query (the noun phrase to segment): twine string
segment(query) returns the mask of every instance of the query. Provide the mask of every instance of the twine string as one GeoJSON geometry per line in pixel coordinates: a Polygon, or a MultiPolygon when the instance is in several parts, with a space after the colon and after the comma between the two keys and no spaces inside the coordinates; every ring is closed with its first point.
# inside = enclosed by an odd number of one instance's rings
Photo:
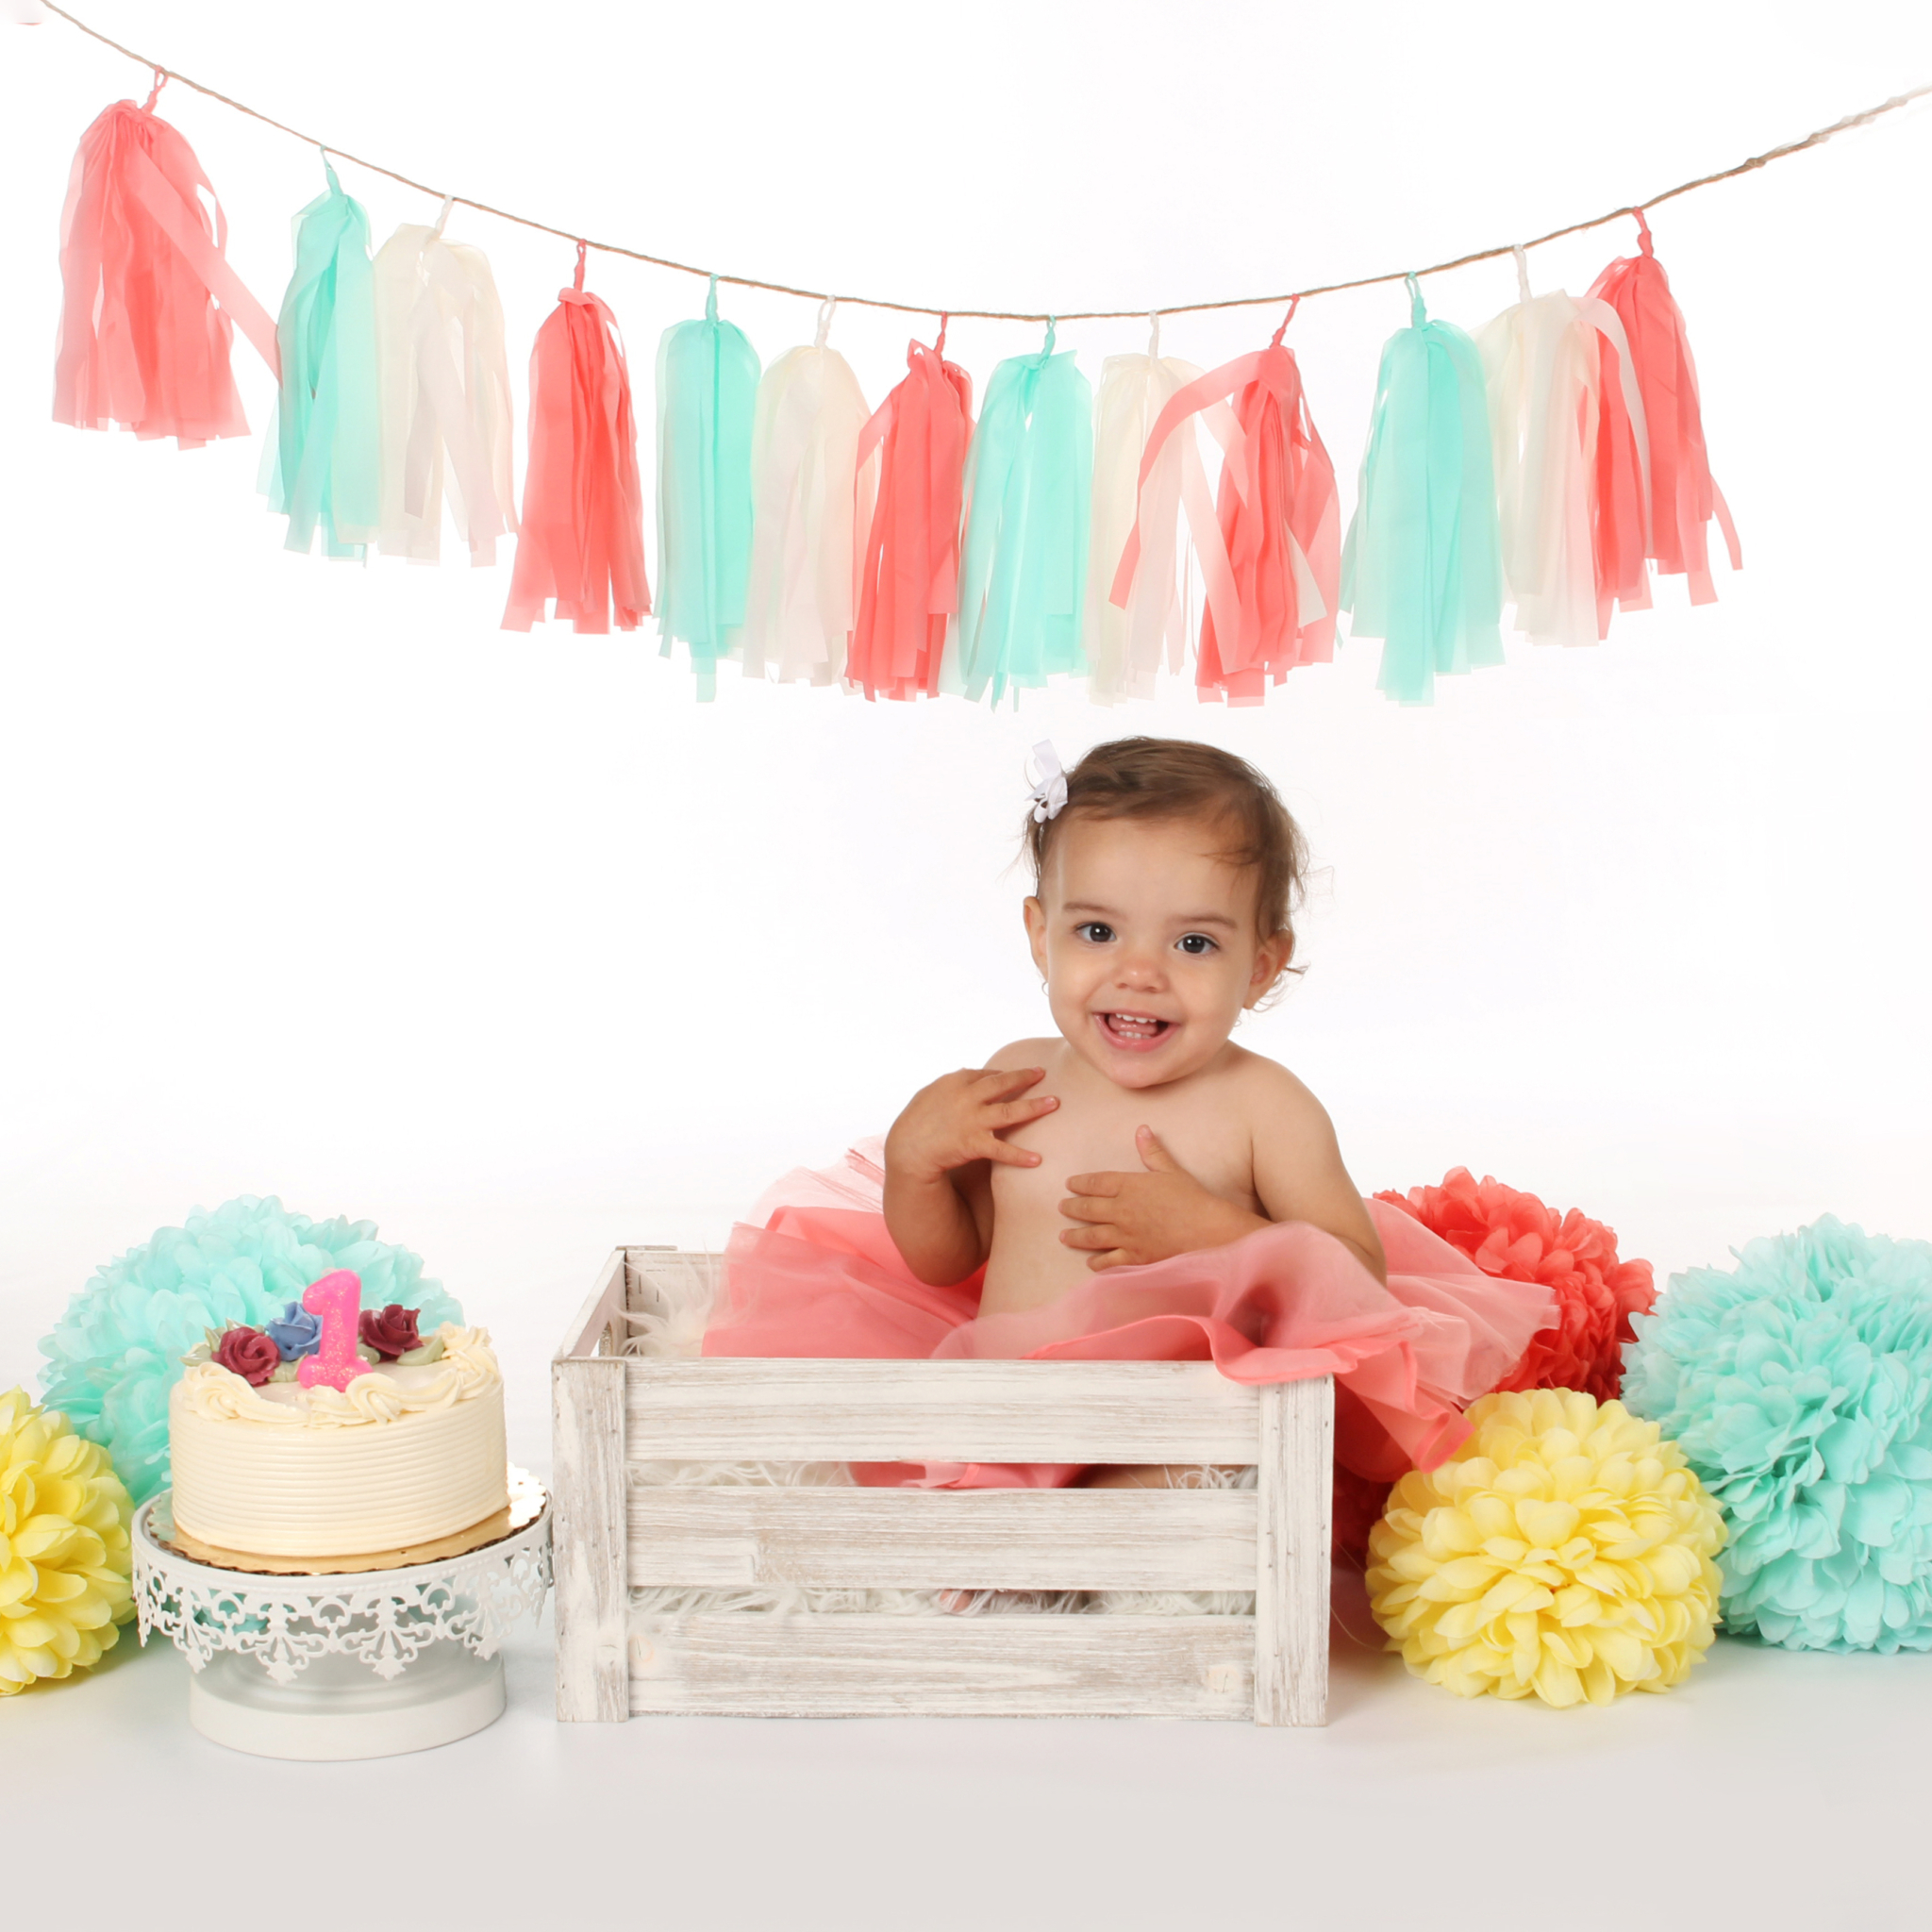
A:
{"type": "MultiPolygon", "coordinates": [[[[1416,270],[1385,273],[1276,293],[1161,306],[1160,315],[1210,312],[1257,306],[1274,307],[1293,301],[1409,280],[1412,275],[1435,275],[1540,246],[1633,216],[1640,225],[1642,252],[1651,252],[1646,211],[1688,193],[1735,178],[1818,146],[1900,109],[1932,93],[1932,83],[1910,90],[1720,171],[1675,185],[1645,199],[1553,230],[1525,242],[1479,249],[1416,270]]],[[[1147,309],[1034,312],[949,308],[797,287],[750,276],[720,273],[619,244],[593,240],[582,244],[610,255],[715,282],[820,302],[829,300],[900,313],[1041,324],[1052,321],[1132,320],[1146,318],[1147,309]]],[[[314,147],[325,144],[256,108],[142,55],[93,28],[53,0],[42,0],[45,8],[93,40],[155,73],[158,93],[162,80],[185,87],[314,147]]],[[[326,154],[434,198],[575,243],[579,233],[439,189],[327,143],[326,154]]]]}

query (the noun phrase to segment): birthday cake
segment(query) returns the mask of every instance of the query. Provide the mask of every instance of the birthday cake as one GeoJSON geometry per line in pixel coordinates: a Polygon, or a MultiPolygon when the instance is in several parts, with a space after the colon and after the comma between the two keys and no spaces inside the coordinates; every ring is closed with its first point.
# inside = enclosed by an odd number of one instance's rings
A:
{"type": "Polygon", "coordinates": [[[170,1398],[173,1522],[180,1537],[220,1553],[276,1559],[337,1559],[411,1551],[487,1524],[508,1507],[502,1380],[486,1331],[446,1323],[424,1338],[409,1307],[357,1310],[346,1274],[317,1284],[275,1324],[228,1326],[194,1351],[170,1398]],[[332,1306],[329,1283],[341,1283],[341,1310],[332,1306]]]}

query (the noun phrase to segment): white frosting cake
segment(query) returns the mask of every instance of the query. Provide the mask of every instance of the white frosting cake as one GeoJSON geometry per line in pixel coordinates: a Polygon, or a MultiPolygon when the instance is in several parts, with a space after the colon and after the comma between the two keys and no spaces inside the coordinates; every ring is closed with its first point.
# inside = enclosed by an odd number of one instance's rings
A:
{"type": "Polygon", "coordinates": [[[507,1470],[502,1380],[486,1331],[445,1324],[437,1333],[443,1346],[441,1359],[425,1364],[381,1363],[337,1390],[278,1381],[258,1387],[212,1360],[191,1366],[170,1395],[174,1520],[179,1531],[222,1550],[280,1557],[347,1557],[404,1548],[471,1528],[508,1506],[507,1470]]]}

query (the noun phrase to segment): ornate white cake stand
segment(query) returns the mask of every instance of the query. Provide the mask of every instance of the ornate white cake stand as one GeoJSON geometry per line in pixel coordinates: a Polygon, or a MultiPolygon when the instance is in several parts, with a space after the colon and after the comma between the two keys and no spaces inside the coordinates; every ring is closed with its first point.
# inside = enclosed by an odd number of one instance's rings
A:
{"type": "Polygon", "coordinates": [[[312,1761],[394,1756],[451,1742],[490,1725],[506,1707],[500,1643],[519,1616],[538,1617],[551,1579],[549,1499],[530,1476],[510,1471],[511,1530],[500,1540],[459,1556],[391,1570],[324,1575],[288,1575],[219,1568],[192,1560],[172,1548],[171,1492],[164,1491],[136,1511],[133,1526],[133,1581],[141,1641],[158,1632],[172,1641],[192,1665],[188,1715],[195,1728],[218,1743],[256,1755],[312,1761]]]}

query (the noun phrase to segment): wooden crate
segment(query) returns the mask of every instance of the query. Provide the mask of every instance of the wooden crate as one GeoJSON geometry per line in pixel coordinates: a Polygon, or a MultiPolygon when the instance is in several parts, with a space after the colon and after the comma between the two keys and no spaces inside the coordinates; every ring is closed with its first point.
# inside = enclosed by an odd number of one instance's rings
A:
{"type": "Polygon", "coordinates": [[[716,1273],[717,1257],[630,1246],[614,1252],[553,1362],[555,1612],[559,1720],[618,1722],[639,1713],[1131,1715],[1247,1718],[1267,1725],[1325,1722],[1333,1390],[1328,1378],[1256,1389],[1228,1382],[1208,1363],[647,1358],[622,1354],[623,1312],[651,1308],[667,1272],[716,1273]],[[700,1611],[634,1647],[627,1624],[630,1588],[658,1586],[1255,1591],[1253,1616],[774,1614],[700,1611]],[[834,1487],[631,1487],[627,1463],[721,1459],[1235,1463],[1257,1467],[1254,1490],[935,1491],[834,1487]]]}

